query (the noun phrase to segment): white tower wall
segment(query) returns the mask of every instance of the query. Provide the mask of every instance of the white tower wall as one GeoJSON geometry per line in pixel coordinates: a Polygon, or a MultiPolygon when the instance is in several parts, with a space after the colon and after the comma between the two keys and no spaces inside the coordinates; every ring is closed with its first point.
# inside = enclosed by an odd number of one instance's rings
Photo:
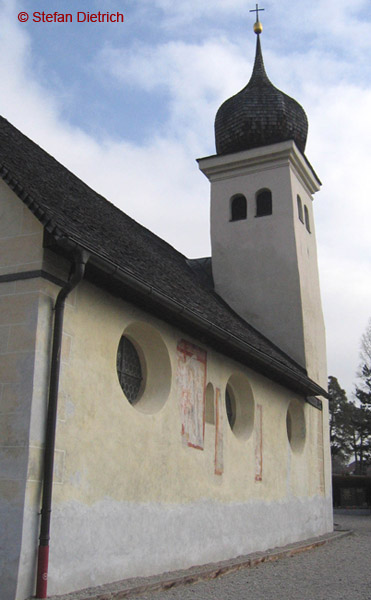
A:
{"type": "Polygon", "coordinates": [[[299,363],[308,369],[308,374],[321,384],[326,386],[326,365],[324,327],[321,304],[312,203],[312,194],[319,189],[320,182],[292,140],[224,156],[216,156],[200,159],[199,166],[211,183],[211,228],[212,262],[215,289],[236,312],[299,363]],[[256,217],[256,192],[268,188],[272,194],[272,215],[256,217]],[[231,200],[235,194],[243,194],[247,200],[247,219],[231,221],[231,200]],[[301,199],[304,213],[304,205],[308,211],[310,232],[298,216],[297,194],[301,199]]]}

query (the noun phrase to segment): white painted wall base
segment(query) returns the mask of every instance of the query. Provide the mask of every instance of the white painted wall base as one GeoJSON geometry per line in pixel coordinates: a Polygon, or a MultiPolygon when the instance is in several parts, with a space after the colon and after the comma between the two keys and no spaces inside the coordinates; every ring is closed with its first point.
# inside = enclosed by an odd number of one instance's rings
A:
{"type": "Polygon", "coordinates": [[[48,594],[59,594],[136,576],[145,576],[221,560],[302,540],[332,531],[332,509],[330,499],[314,497],[310,499],[299,499],[270,503],[255,501],[225,505],[217,502],[205,501],[180,505],[119,503],[108,499],[92,506],[85,506],[72,502],[54,509],[53,513],[48,594]]]}

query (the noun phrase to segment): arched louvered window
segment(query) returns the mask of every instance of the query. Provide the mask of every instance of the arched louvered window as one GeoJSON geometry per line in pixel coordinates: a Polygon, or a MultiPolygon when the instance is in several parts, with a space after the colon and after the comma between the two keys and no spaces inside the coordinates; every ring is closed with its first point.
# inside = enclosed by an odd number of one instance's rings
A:
{"type": "Polygon", "coordinates": [[[301,198],[298,194],[297,196],[297,200],[298,216],[301,222],[304,223],[303,207],[302,203],[301,198]]]}
{"type": "Polygon", "coordinates": [[[256,193],[256,217],[260,217],[270,215],[272,214],[272,195],[271,191],[267,189],[263,189],[256,193]]]}
{"type": "Polygon", "coordinates": [[[309,212],[307,206],[305,205],[304,207],[305,223],[306,228],[309,233],[311,233],[310,220],[309,216],[309,212]]]}
{"type": "Polygon", "coordinates": [[[231,221],[243,220],[247,218],[247,201],[245,196],[241,194],[237,194],[231,198],[231,221]]]}

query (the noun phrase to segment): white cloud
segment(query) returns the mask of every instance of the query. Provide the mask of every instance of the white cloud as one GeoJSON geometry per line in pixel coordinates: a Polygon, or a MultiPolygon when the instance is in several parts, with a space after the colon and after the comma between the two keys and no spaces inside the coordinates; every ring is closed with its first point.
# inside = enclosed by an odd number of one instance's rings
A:
{"type": "Polygon", "coordinates": [[[215,108],[225,99],[226,88],[232,95],[238,86],[242,87],[248,76],[248,64],[240,54],[237,46],[229,42],[224,38],[214,38],[198,44],[172,41],[160,44],[154,47],[139,43],[129,50],[125,49],[115,49],[107,45],[101,53],[98,63],[105,73],[109,73],[123,84],[136,86],[138,90],[155,93],[160,89],[164,89],[170,99],[170,110],[166,125],[167,135],[182,139],[182,143],[192,151],[214,152],[213,123],[215,108]]]}

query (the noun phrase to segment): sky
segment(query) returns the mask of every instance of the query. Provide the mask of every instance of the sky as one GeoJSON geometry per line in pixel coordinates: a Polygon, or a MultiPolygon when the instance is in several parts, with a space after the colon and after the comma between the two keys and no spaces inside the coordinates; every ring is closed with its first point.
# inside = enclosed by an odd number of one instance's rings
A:
{"type": "MultiPolygon", "coordinates": [[[[253,30],[255,3],[237,0],[0,0],[0,113],[93,188],[190,258],[210,255],[209,222],[209,184],[194,159],[215,154],[214,119],[220,103],[247,85],[254,60],[256,37],[253,30]],[[124,22],[77,22],[77,13],[124,14],[124,22]],[[37,22],[34,13],[72,14],[73,22],[37,22]],[[29,21],[21,22],[26,12],[29,21]]],[[[274,85],[299,101],[308,115],[309,127],[306,155],[322,182],[322,190],[313,197],[323,305],[326,324],[329,374],[336,376],[351,398],[359,365],[360,338],[371,316],[371,254],[370,250],[371,158],[371,0],[298,0],[294,2],[266,0],[259,15],[264,27],[261,40],[266,71],[274,85]]]]}

